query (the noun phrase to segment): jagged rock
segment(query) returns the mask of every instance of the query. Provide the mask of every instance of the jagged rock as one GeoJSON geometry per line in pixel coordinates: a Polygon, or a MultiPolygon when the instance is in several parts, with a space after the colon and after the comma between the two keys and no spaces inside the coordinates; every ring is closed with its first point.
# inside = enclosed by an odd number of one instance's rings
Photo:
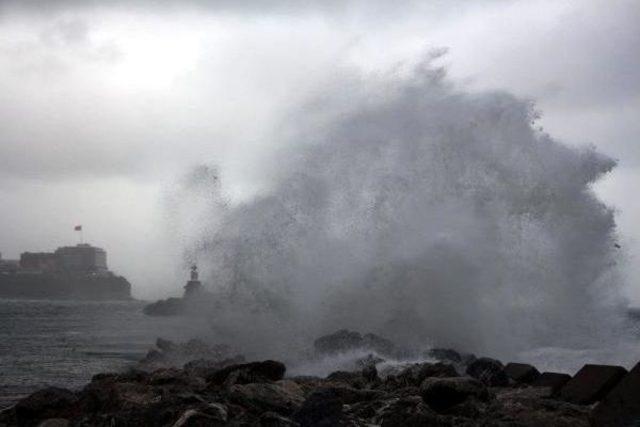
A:
{"type": "Polygon", "coordinates": [[[454,377],[450,378],[429,378],[425,379],[420,388],[421,397],[428,406],[438,412],[443,412],[452,407],[463,402],[471,397],[476,398],[481,401],[485,401],[489,399],[489,393],[485,385],[478,380],[467,377],[454,377]]]}
{"type": "Polygon", "coordinates": [[[533,382],[541,375],[537,369],[533,366],[528,364],[518,363],[512,363],[507,364],[504,370],[508,377],[518,383],[529,384],[533,382]]]}
{"type": "Polygon", "coordinates": [[[220,403],[215,402],[211,403],[207,403],[205,407],[201,409],[203,412],[217,420],[222,422],[226,422],[228,418],[228,412],[226,406],[220,403]]]}
{"type": "Polygon", "coordinates": [[[362,371],[361,374],[365,381],[371,383],[379,381],[378,373],[375,364],[373,365],[365,366],[362,371]]]}
{"type": "Polygon", "coordinates": [[[113,378],[107,378],[93,381],[82,390],[79,395],[84,410],[88,412],[109,412],[121,410],[124,408],[133,409],[148,408],[161,400],[162,393],[150,385],[144,383],[130,382],[118,382],[113,378]]]}
{"type": "Polygon", "coordinates": [[[366,381],[360,372],[338,371],[330,373],[327,377],[328,381],[336,382],[340,382],[357,389],[361,389],[366,385],[366,381]]]}
{"type": "Polygon", "coordinates": [[[384,402],[380,405],[379,414],[373,419],[383,427],[416,427],[423,426],[438,425],[437,414],[425,404],[419,396],[410,396],[394,399],[384,402]]]}
{"type": "Polygon", "coordinates": [[[587,364],[576,373],[576,375],[564,385],[560,391],[560,398],[568,402],[588,405],[600,400],[622,379],[627,372],[626,369],[620,366],[598,365],[587,364]]]}
{"type": "Polygon", "coordinates": [[[20,401],[15,405],[14,410],[16,420],[19,425],[28,425],[33,424],[37,421],[53,418],[61,418],[68,419],[75,415],[79,412],[77,395],[71,391],[66,389],[55,387],[50,387],[35,392],[20,401]]]}
{"type": "Polygon", "coordinates": [[[387,339],[374,334],[368,333],[363,336],[357,332],[342,329],[332,334],[326,335],[319,338],[314,341],[314,349],[319,354],[332,354],[359,349],[370,350],[385,356],[393,357],[399,353],[394,343],[387,339]]]}
{"type": "Polygon", "coordinates": [[[259,413],[270,411],[285,415],[290,415],[301,406],[304,399],[302,391],[296,393],[290,388],[283,387],[279,384],[269,383],[253,383],[251,384],[238,384],[231,386],[229,396],[235,403],[259,413]]]}
{"type": "Polygon", "coordinates": [[[388,385],[392,385],[393,388],[411,386],[419,387],[425,379],[431,377],[454,377],[458,376],[457,372],[453,366],[449,364],[439,363],[434,364],[430,363],[417,363],[409,366],[394,376],[389,376],[385,382],[388,385]]]}
{"type": "Polygon", "coordinates": [[[316,389],[308,395],[302,406],[294,415],[293,420],[304,426],[328,426],[341,425],[347,421],[346,414],[343,410],[343,406],[345,407],[363,402],[372,402],[382,399],[387,395],[383,392],[372,390],[358,390],[350,387],[342,386],[336,386],[332,387],[322,387],[316,389]]]}
{"type": "Polygon", "coordinates": [[[604,398],[595,408],[592,413],[593,426],[598,427],[630,426],[638,423],[640,419],[640,363],[638,363],[622,379],[604,398]]]}
{"type": "Polygon", "coordinates": [[[219,370],[207,377],[207,382],[214,385],[228,385],[277,381],[282,379],[286,370],[285,365],[277,361],[268,360],[260,362],[253,362],[245,364],[232,365],[219,370]]]}
{"type": "Polygon", "coordinates": [[[565,373],[547,372],[543,372],[537,379],[531,383],[532,386],[537,387],[545,387],[550,388],[550,395],[556,395],[560,390],[571,378],[571,376],[565,373]]]}
{"type": "Polygon", "coordinates": [[[499,361],[494,359],[484,357],[475,360],[467,367],[466,372],[469,376],[479,380],[488,386],[507,386],[509,382],[507,374],[505,373],[503,364],[499,361]]]}
{"type": "Polygon", "coordinates": [[[560,427],[589,426],[588,417],[589,409],[586,407],[546,398],[547,392],[545,388],[539,387],[527,387],[525,388],[507,388],[497,389],[496,399],[491,400],[484,415],[488,425],[513,426],[528,426],[532,427],[543,426],[556,426],[560,427]]]}

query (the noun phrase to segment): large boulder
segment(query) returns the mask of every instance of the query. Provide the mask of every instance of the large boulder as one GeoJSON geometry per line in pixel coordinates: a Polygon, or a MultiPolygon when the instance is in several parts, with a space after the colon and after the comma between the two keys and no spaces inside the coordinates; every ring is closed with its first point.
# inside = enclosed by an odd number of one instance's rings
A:
{"type": "Polygon", "coordinates": [[[487,421],[486,425],[493,426],[510,426],[535,427],[539,426],[572,427],[589,426],[588,418],[589,408],[587,407],[547,398],[548,394],[546,388],[538,387],[495,388],[496,399],[491,401],[484,416],[487,421]]]}
{"type": "Polygon", "coordinates": [[[286,369],[285,365],[280,362],[271,360],[248,363],[228,366],[213,373],[207,377],[207,382],[213,385],[226,385],[256,383],[277,381],[282,379],[285,373],[286,369]]]}
{"type": "Polygon", "coordinates": [[[551,395],[556,395],[560,390],[571,378],[571,376],[565,373],[549,372],[543,372],[538,378],[530,384],[534,387],[544,387],[549,388],[551,395]]]}
{"type": "Polygon", "coordinates": [[[536,380],[540,376],[540,372],[533,366],[528,364],[519,363],[515,363],[511,362],[513,363],[508,363],[504,369],[505,372],[508,377],[517,383],[529,384],[536,380]]]}
{"type": "Polygon", "coordinates": [[[458,375],[455,369],[452,365],[443,363],[417,363],[409,366],[393,376],[388,376],[386,383],[387,385],[391,384],[395,387],[419,386],[426,378],[433,377],[456,377],[458,375]]]}
{"type": "Polygon", "coordinates": [[[301,406],[304,400],[304,396],[301,389],[297,389],[274,383],[254,383],[250,384],[237,384],[230,387],[229,391],[229,395],[233,402],[251,410],[259,414],[265,412],[269,411],[284,415],[290,415],[301,406]]]}
{"type": "Polygon", "coordinates": [[[432,377],[424,380],[420,388],[421,397],[429,407],[438,412],[444,412],[450,408],[463,402],[470,398],[475,398],[481,401],[487,401],[490,396],[486,386],[478,380],[467,377],[437,378],[432,377]]]}
{"type": "Polygon", "coordinates": [[[310,394],[303,403],[299,410],[293,415],[293,420],[303,426],[326,427],[331,427],[341,425],[344,419],[343,408],[343,397],[333,389],[318,389],[310,394]]]}
{"type": "Polygon", "coordinates": [[[30,425],[34,423],[38,420],[43,420],[53,418],[60,418],[67,419],[77,414],[79,410],[78,405],[78,396],[73,392],[64,388],[50,387],[35,392],[21,400],[15,405],[14,409],[16,421],[20,425],[30,425]]]}
{"type": "Polygon", "coordinates": [[[637,425],[640,418],[640,363],[638,363],[604,398],[595,408],[592,413],[592,417],[593,425],[597,427],[603,427],[626,426],[637,425]]]}
{"type": "Polygon", "coordinates": [[[568,402],[586,405],[594,403],[604,397],[624,376],[628,371],[621,366],[599,365],[587,364],[576,373],[576,375],[564,385],[560,392],[560,398],[568,402]]]}
{"type": "Polygon", "coordinates": [[[483,357],[477,359],[470,364],[468,366],[466,370],[467,375],[479,380],[488,386],[498,386],[503,387],[509,385],[509,379],[504,369],[504,366],[499,360],[483,357]]]}
{"type": "Polygon", "coordinates": [[[374,418],[375,425],[379,425],[382,427],[415,427],[435,425],[440,425],[437,414],[423,402],[419,396],[406,396],[408,397],[395,398],[385,402],[381,402],[379,413],[374,418]]]}

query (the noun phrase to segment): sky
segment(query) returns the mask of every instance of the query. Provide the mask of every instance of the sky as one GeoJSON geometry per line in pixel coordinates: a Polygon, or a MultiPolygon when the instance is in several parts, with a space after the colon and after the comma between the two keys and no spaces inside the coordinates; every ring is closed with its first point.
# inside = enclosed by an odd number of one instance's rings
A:
{"type": "Polygon", "coordinates": [[[200,230],[188,212],[197,208],[182,184],[192,169],[203,164],[217,167],[231,203],[246,201],[269,186],[264,161],[283,146],[278,136],[306,102],[324,90],[397,70],[400,65],[418,63],[432,51],[447,52],[438,60],[461,91],[505,90],[535,102],[545,131],[569,145],[591,144],[618,161],[618,167],[595,187],[602,200],[616,208],[619,238],[625,257],[626,291],[633,303],[640,304],[640,221],[640,199],[636,195],[640,177],[640,54],[640,3],[634,0],[543,0],[417,1],[391,2],[379,0],[313,1],[85,1],[5,0],[0,2],[0,250],[5,258],[17,258],[22,251],[43,251],[79,241],[73,225],[83,224],[85,240],[107,250],[111,269],[130,278],[136,297],[149,298],[179,293],[188,273],[181,253],[187,239],[200,230]]]}

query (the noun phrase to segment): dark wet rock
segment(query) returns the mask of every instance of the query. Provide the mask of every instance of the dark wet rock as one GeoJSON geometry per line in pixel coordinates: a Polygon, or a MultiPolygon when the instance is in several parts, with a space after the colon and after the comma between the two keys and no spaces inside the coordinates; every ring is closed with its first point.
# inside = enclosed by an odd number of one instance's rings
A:
{"type": "Polygon", "coordinates": [[[346,415],[343,411],[343,406],[355,404],[359,402],[369,402],[374,401],[383,397],[384,393],[371,390],[358,390],[348,387],[327,387],[317,389],[306,398],[301,407],[293,416],[293,420],[304,426],[329,426],[346,425],[347,421],[346,415]]]}
{"type": "Polygon", "coordinates": [[[560,391],[560,398],[568,402],[587,405],[600,400],[624,377],[627,372],[625,368],[618,366],[587,364],[576,373],[576,375],[564,385],[560,391]]]}
{"type": "Polygon", "coordinates": [[[336,371],[331,373],[326,377],[328,381],[336,382],[340,382],[357,389],[361,389],[365,386],[367,382],[360,372],[340,371],[336,371]]]}
{"type": "Polygon", "coordinates": [[[375,365],[369,365],[364,367],[361,373],[362,376],[366,382],[371,383],[378,382],[379,378],[377,369],[375,365]]]}
{"type": "Polygon", "coordinates": [[[503,387],[509,385],[509,380],[507,375],[504,370],[504,365],[499,361],[494,359],[483,357],[476,360],[469,365],[466,370],[466,374],[474,378],[479,380],[488,386],[494,386],[503,387]]]}
{"type": "Polygon", "coordinates": [[[268,383],[253,383],[251,384],[237,384],[230,387],[229,391],[229,395],[232,401],[257,413],[261,413],[266,411],[270,411],[285,415],[290,415],[301,406],[304,400],[304,396],[301,390],[295,391],[291,388],[284,387],[280,384],[268,383]]]}
{"type": "Polygon", "coordinates": [[[162,397],[161,390],[145,383],[133,382],[121,382],[117,381],[117,377],[109,377],[91,381],[79,394],[83,410],[86,412],[111,412],[125,409],[129,410],[146,408],[150,407],[160,401],[162,397]]]}
{"type": "Polygon", "coordinates": [[[425,379],[420,388],[421,397],[428,406],[438,412],[443,412],[454,406],[459,404],[470,398],[475,398],[481,401],[487,401],[490,396],[486,386],[481,382],[473,378],[465,377],[454,377],[450,378],[429,378],[425,379]]]}
{"type": "Polygon", "coordinates": [[[293,415],[293,420],[304,426],[323,427],[329,427],[343,425],[344,419],[342,398],[331,389],[321,389],[311,393],[303,403],[300,409],[293,415]]]}
{"type": "Polygon", "coordinates": [[[431,377],[454,377],[458,376],[457,372],[452,365],[443,363],[417,363],[407,367],[395,375],[387,377],[385,384],[393,388],[411,386],[419,387],[425,379],[431,377]]]}
{"type": "Polygon", "coordinates": [[[637,425],[640,418],[640,363],[638,363],[602,400],[594,409],[592,415],[592,419],[594,427],[632,426],[637,425]]]}
{"type": "Polygon", "coordinates": [[[507,376],[514,381],[518,383],[530,384],[536,380],[540,375],[539,371],[533,366],[528,364],[518,363],[512,363],[507,364],[504,370],[507,376]]]}
{"type": "Polygon", "coordinates": [[[438,425],[437,414],[425,404],[419,396],[410,396],[406,397],[394,399],[382,403],[375,420],[383,427],[413,427],[438,425]]]}
{"type": "Polygon", "coordinates": [[[543,372],[538,378],[531,383],[532,386],[537,387],[546,387],[550,388],[551,395],[556,395],[560,390],[571,378],[571,376],[565,373],[549,372],[543,372]]]}
{"type": "Polygon", "coordinates": [[[527,387],[525,388],[505,388],[497,389],[496,399],[490,401],[483,418],[487,421],[486,426],[525,426],[529,427],[548,426],[568,427],[581,426],[589,426],[588,417],[589,411],[588,407],[582,406],[545,398],[547,391],[544,387],[527,387]]]}
{"type": "MultiPolygon", "coordinates": [[[[382,371],[379,378],[375,363],[367,364],[361,369],[353,372],[337,371],[324,378],[301,376],[283,379],[286,368],[282,363],[274,361],[228,364],[228,360],[201,358],[185,364],[183,368],[165,367],[150,372],[139,370],[95,375],[90,383],[77,393],[62,389],[45,389],[20,401],[15,407],[0,412],[0,425],[34,427],[45,422],[57,427],[55,423],[77,427],[152,426],[263,426],[282,427],[305,426],[484,426],[488,427],[527,426],[588,426],[590,407],[550,398],[557,374],[542,375],[533,382],[536,386],[508,381],[506,385],[495,386],[495,375],[511,371],[492,359],[479,359],[478,373],[491,387],[477,378],[457,376],[453,365],[446,363],[387,364],[394,373],[382,371]]],[[[594,426],[620,425],[639,416],[640,368],[636,367],[593,411],[594,426]]],[[[157,353],[175,354],[208,352],[212,348],[195,341],[187,345],[164,342],[158,344],[157,353]]],[[[513,379],[521,377],[511,372],[513,379]]]]}
{"type": "Polygon", "coordinates": [[[79,414],[78,401],[78,396],[73,392],[66,389],[55,387],[50,387],[35,392],[18,402],[14,408],[15,419],[18,425],[35,425],[37,421],[41,421],[52,418],[62,418],[67,419],[79,414]]]}
{"type": "Polygon", "coordinates": [[[369,333],[362,336],[360,333],[344,329],[331,334],[323,336],[314,341],[314,349],[319,354],[333,354],[361,349],[375,352],[381,355],[389,357],[393,357],[398,354],[398,350],[394,343],[387,339],[374,334],[369,333]]]}
{"type": "Polygon", "coordinates": [[[277,361],[268,360],[266,361],[248,363],[228,366],[213,373],[207,377],[207,382],[214,385],[226,385],[256,383],[277,381],[282,379],[285,373],[286,369],[285,365],[277,361]]]}

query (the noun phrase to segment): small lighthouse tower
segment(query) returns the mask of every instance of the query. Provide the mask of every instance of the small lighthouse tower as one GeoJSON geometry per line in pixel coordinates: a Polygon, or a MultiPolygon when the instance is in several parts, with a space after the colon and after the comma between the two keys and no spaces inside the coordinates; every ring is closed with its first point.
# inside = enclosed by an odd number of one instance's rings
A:
{"type": "Polygon", "coordinates": [[[199,294],[203,291],[201,282],[198,279],[199,274],[198,273],[197,264],[192,264],[190,271],[190,279],[184,287],[185,292],[184,293],[184,297],[187,298],[199,294]]]}

